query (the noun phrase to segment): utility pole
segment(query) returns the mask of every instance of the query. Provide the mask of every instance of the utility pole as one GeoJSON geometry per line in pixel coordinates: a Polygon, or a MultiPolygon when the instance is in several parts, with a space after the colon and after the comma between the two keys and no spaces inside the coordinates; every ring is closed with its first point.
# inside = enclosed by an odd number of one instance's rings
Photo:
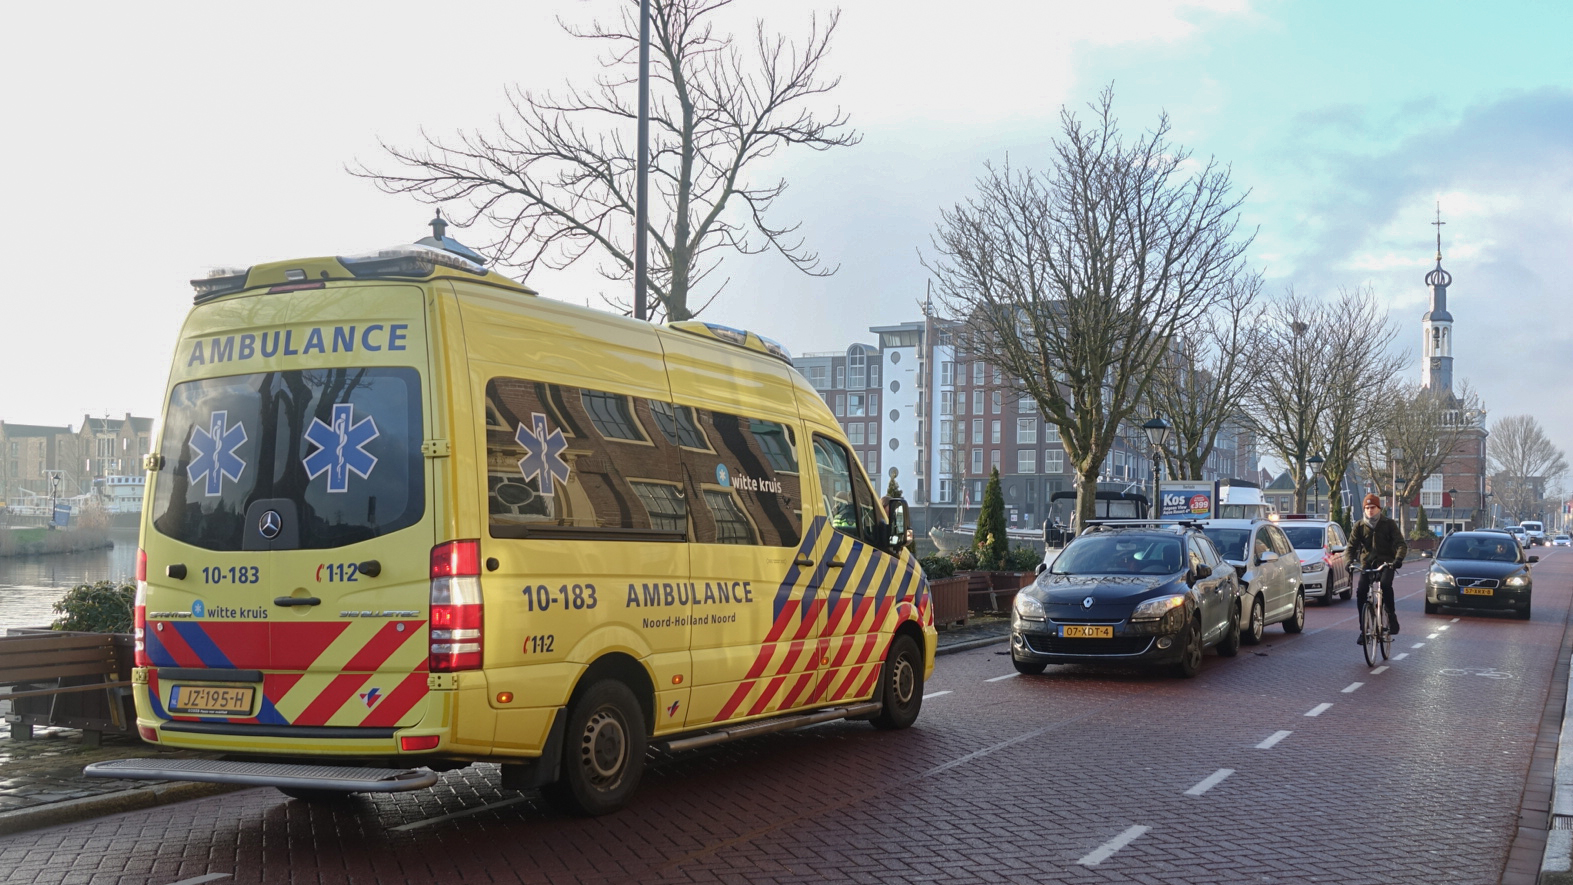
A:
{"type": "Polygon", "coordinates": [[[640,26],[639,73],[638,85],[639,111],[637,130],[636,211],[634,318],[642,320],[647,319],[647,230],[649,110],[649,40],[650,0],[641,0],[640,7],[641,20],[640,26]]]}

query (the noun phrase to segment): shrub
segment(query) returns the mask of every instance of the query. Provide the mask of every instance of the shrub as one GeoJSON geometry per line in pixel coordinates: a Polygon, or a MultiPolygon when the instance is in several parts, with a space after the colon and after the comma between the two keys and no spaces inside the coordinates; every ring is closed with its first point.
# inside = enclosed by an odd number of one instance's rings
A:
{"type": "Polygon", "coordinates": [[[1003,564],[1008,553],[1008,539],[1002,490],[998,469],[994,468],[985,488],[973,546],[977,551],[982,568],[989,570],[999,569],[1003,564]]]}
{"type": "Polygon", "coordinates": [[[53,611],[64,616],[55,621],[52,626],[53,630],[105,633],[130,633],[133,625],[134,586],[106,581],[100,581],[92,584],[80,584],[71,589],[63,598],[54,604],[53,611]]]}
{"type": "Polygon", "coordinates": [[[1410,531],[1410,539],[1415,540],[1433,538],[1434,534],[1430,531],[1427,516],[1424,508],[1421,507],[1417,509],[1417,515],[1416,520],[1410,531]]]}
{"type": "Polygon", "coordinates": [[[918,561],[926,577],[931,580],[952,577],[956,570],[955,564],[950,557],[939,554],[923,557],[918,561]]]}
{"type": "Polygon", "coordinates": [[[1006,556],[1004,566],[1005,570],[1023,572],[1034,571],[1039,563],[1043,562],[1043,555],[1031,547],[1019,546],[1012,549],[1006,556]]]}
{"type": "Polygon", "coordinates": [[[964,549],[949,555],[956,571],[972,571],[979,569],[979,557],[976,551],[972,549],[964,549]]]}

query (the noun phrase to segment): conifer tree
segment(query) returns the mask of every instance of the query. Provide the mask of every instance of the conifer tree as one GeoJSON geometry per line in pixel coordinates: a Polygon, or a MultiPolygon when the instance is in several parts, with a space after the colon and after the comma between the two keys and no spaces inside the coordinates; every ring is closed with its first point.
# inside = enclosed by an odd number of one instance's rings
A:
{"type": "Polygon", "coordinates": [[[994,468],[984,492],[981,510],[974,538],[974,547],[977,551],[981,568],[988,570],[998,569],[1004,563],[1008,548],[1004,506],[999,471],[994,468]]]}

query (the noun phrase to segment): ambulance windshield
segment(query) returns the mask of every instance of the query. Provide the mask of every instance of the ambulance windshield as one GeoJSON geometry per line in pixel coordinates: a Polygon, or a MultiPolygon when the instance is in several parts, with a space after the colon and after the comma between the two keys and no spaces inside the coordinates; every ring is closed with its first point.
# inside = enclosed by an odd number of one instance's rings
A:
{"type": "Polygon", "coordinates": [[[163,535],[209,550],[324,549],[355,543],[412,525],[423,516],[424,502],[420,377],[414,368],[350,368],[272,372],[189,381],[175,386],[166,411],[161,449],[165,464],[155,483],[154,526],[163,535]]]}

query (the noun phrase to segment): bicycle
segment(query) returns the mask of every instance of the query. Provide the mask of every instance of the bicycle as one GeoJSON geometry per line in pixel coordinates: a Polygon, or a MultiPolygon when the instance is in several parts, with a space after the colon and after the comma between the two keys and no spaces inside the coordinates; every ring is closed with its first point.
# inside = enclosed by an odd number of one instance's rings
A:
{"type": "Polygon", "coordinates": [[[1358,570],[1364,575],[1370,575],[1366,602],[1360,611],[1360,628],[1364,639],[1362,646],[1365,661],[1370,667],[1377,664],[1379,653],[1382,660],[1388,659],[1392,641],[1382,595],[1381,574],[1385,569],[1391,568],[1392,564],[1380,564],[1375,567],[1360,569],[1353,565],[1348,568],[1352,576],[1358,570]]]}

